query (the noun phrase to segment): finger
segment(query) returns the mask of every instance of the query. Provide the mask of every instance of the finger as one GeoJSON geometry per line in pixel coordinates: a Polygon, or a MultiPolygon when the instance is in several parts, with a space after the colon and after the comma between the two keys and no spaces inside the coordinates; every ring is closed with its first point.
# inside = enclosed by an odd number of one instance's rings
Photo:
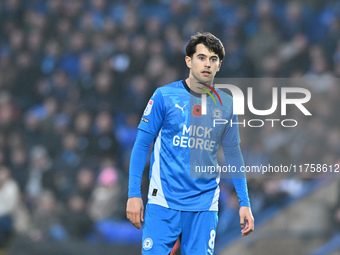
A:
{"type": "Polygon", "coordinates": [[[246,219],[245,222],[243,225],[244,226],[240,226],[242,227],[241,233],[243,233],[248,229],[249,225],[246,219]]]}
{"type": "Polygon", "coordinates": [[[141,221],[144,222],[144,208],[141,208],[141,221]]]}
{"type": "Polygon", "coordinates": [[[246,236],[253,232],[253,229],[249,228],[248,229],[244,229],[246,230],[242,233],[242,236],[246,236]]]}
{"type": "Polygon", "coordinates": [[[140,230],[141,228],[141,226],[140,221],[134,225],[136,228],[140,230]]]}
{"type": "Polygon", "coordinates": [[[138,223],[137,216],[138,218],[138,213],[127,212],[127,217],[128,219],[133,225],[134,226],[137,228],[138,228],[138,223]]]}
{"type": "Polygon", "coordinates": [[[245,223],[245,218],[241,218],[240,224],[241,228],[244,228],[245,224],[244,221],[245,223]]]}
{"type": "Polygon", "coordinates": [[[141,218],[140,213],[135,213],[134,216],[134,226],[139,229],[141,229],[140,216],[141,218]]]}
{"type": "Polygon", "coordinates": [[[252,220],[248,221],[247,220],[247,224],[246,226],[241,232],[243,236],[249,235],[250,233],[254,231],[254,221],[252,220]]]}
{"type": "Polygon", "coordinates": [[[251,232],[252,234],[252,230],[248,231],[246,233],[242,233],[242,236],[248,236],[251,232]]]}
{"type": "Polygon", "coordinates": [[[132,223],[137,229],[141,229],[141,226],[140,221],[135,221],[132,223]]]}
{"type": "Polygon", "coordinates": [[[132,213],[129,211],[126,212],[127,218],[130,222],[132,222],[132,213]]]}
{"type": "Polygon", "coordinates": [[[243,233],[244,233],[248,231],[249,229],[249,225],[247,222],[245,226],[241,231],[243,233]]]}

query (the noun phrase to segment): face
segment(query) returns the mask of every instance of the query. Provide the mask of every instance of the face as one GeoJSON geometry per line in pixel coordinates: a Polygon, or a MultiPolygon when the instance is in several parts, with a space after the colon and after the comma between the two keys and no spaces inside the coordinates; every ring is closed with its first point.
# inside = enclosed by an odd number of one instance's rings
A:
{"type": "Polygon", "coordinates": [[[219,71],[222,61],[220,61],[217,54],[209,50],[206,46],[202,44],[198,44],[196,47],[196,51],[192,57],[186,56],[185,60],[187,65],[190,69],[190,73],[189,78],[193,78],[200,82],[211,84],[217,72],[219,71]]]}

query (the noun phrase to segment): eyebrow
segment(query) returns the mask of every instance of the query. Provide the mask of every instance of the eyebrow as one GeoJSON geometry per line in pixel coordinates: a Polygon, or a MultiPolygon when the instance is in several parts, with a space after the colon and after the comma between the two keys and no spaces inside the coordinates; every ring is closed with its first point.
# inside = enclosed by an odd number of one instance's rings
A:
{"type": "MultiPolygon", "coordinates": [[[[196,56],[198,57],[206,57],[208,56],[202,53],[201,53],[196,56]]],[[[214,55],[209,58],[218,58],[218,56],[216,55],[214,55]]]]}

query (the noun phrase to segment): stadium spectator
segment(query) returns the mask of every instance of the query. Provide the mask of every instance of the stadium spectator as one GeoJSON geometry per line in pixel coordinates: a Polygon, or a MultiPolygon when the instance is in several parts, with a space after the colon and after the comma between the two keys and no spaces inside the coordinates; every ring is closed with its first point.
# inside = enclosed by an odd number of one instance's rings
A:
{"type": "Polygon", "coordinates": [[[76,190],[75,192],[80,196],[81,196],[86,203],[88,202],[91,196],[93,190],[95,186],[95,177],[93,171],[93,170],[88,167],[82,167],[78,172],[76,178],[76,190]]]}
{"type": "Polygon", "coordinates": [[[28,166],[27,168],[28,162],[28,156],[26,151],[24,147],[23,146],[19,146],[12,149],[10,152],[9,158],[10,162],[9,164],[12,170],[12,176],[17,182],[21,192],[25,191],[26,184],[28,177],[28,166]]]}
{"type": "Polygon", "coordinates": [[[58,235],[56,230],[60,220],[59,219],[62,210],[60,205],[51,191],[46,190],[39,193],[39,194],[34,202],[34,206],[32,212],[30,228],[28,235],[32,241],[36,242],[40,242],[55,239],[59,239],[60,235],[58,235]]]}
{"type": "Polygon", "coordinates": [[[117,159],[119,150],[118,149],[118,142],[114,132],[114,121],[111,115],[108,111],[104,110],[98,113],[95,117],[95,124],[93,134],[93,138],[91,142],[91,148],[90,155],[97,159],[102,158],[111,157],[109,158],[117,159]]]}
{"type": "Polygon", "coordinates": [[[66,231],[66,236],[71,239],[78,240],[86,239],[94,230],[94,226],[93,222],[87,213],[86,208],[86,202],[83,197],[77,194],[74,194],[69,197],[66,210],[61,216],[61,224],[66,231]]]}
{"type": "Polygon", "coordinates": [[[121,215],[121,207],[119,202],[121,202],[120,187],[118,177],[119,179],[118,173],[116,168],[108,167],[101,170],[98,177],[98,182],[96,186],[93,191],[91,198],[89,202],[89,212],[92,219],[96,221],[100,220],[109,219],[120,219],[121,215]]]}
{"type": "Polygon", "coordinates": [[[10,174],[10,169],[4,166],[0,166],[0,205],[1,203],[0,210],[0,248],[5,247],[8,243],[13,235],[15,231],[14,224],[15,226],[15,217],[14,219],[15,212],[18,208],[20,201],[20,194],[19,189],[17,184],[10,174]]]}
{"type": "Polygon", "coordinates": [[[54,190],[52,171],[52,161],[48,154],[46,148],[42,146],[34,146],[30,151],[29,167],[28,172],[28,176],[25,189],[28,201],[34,202],[39,196],[43,191],[45,189],[49,189],[54,190]]]}

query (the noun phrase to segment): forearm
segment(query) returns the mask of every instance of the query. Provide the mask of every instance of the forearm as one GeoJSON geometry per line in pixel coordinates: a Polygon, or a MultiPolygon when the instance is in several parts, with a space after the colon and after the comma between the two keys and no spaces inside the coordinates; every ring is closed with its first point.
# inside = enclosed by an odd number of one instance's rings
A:
{"type": "Polygon", "coordinates": [[[146,161],[149,148],[151,144],[155,137],[155,135],[146,132],[142,130],[139,130],[137,136],[134,146],[132,150],[130,161],[129,174],[129,186],[128,197],[141,197],[141,182],[144,169],[146,161]]]}
{"type": "Polygon", "coordinates": [[[232,178],[232,181],[234,185],[236,191],[239,198],[239,202],[241,207],[244,206],[250,207],[250,203],[248,193],[246,178],[241,178],[237,177],[239,178],[232,178]]]}
{"type": "Polygon", "coordinates": [[[228,165],[235,166],[238,171],[231,176],[233,184],[237,193],[239,200],[240,206],[246,206],[250,207],[250,203],[248,194],[248,190],[247,185],[246,176],[244,172],[240,172],[241,167],[244,166],[244,163],[241,151],[239,145],[233,146],[227,146],[222,144],[225,157],[226,161],[228,165]]]}

